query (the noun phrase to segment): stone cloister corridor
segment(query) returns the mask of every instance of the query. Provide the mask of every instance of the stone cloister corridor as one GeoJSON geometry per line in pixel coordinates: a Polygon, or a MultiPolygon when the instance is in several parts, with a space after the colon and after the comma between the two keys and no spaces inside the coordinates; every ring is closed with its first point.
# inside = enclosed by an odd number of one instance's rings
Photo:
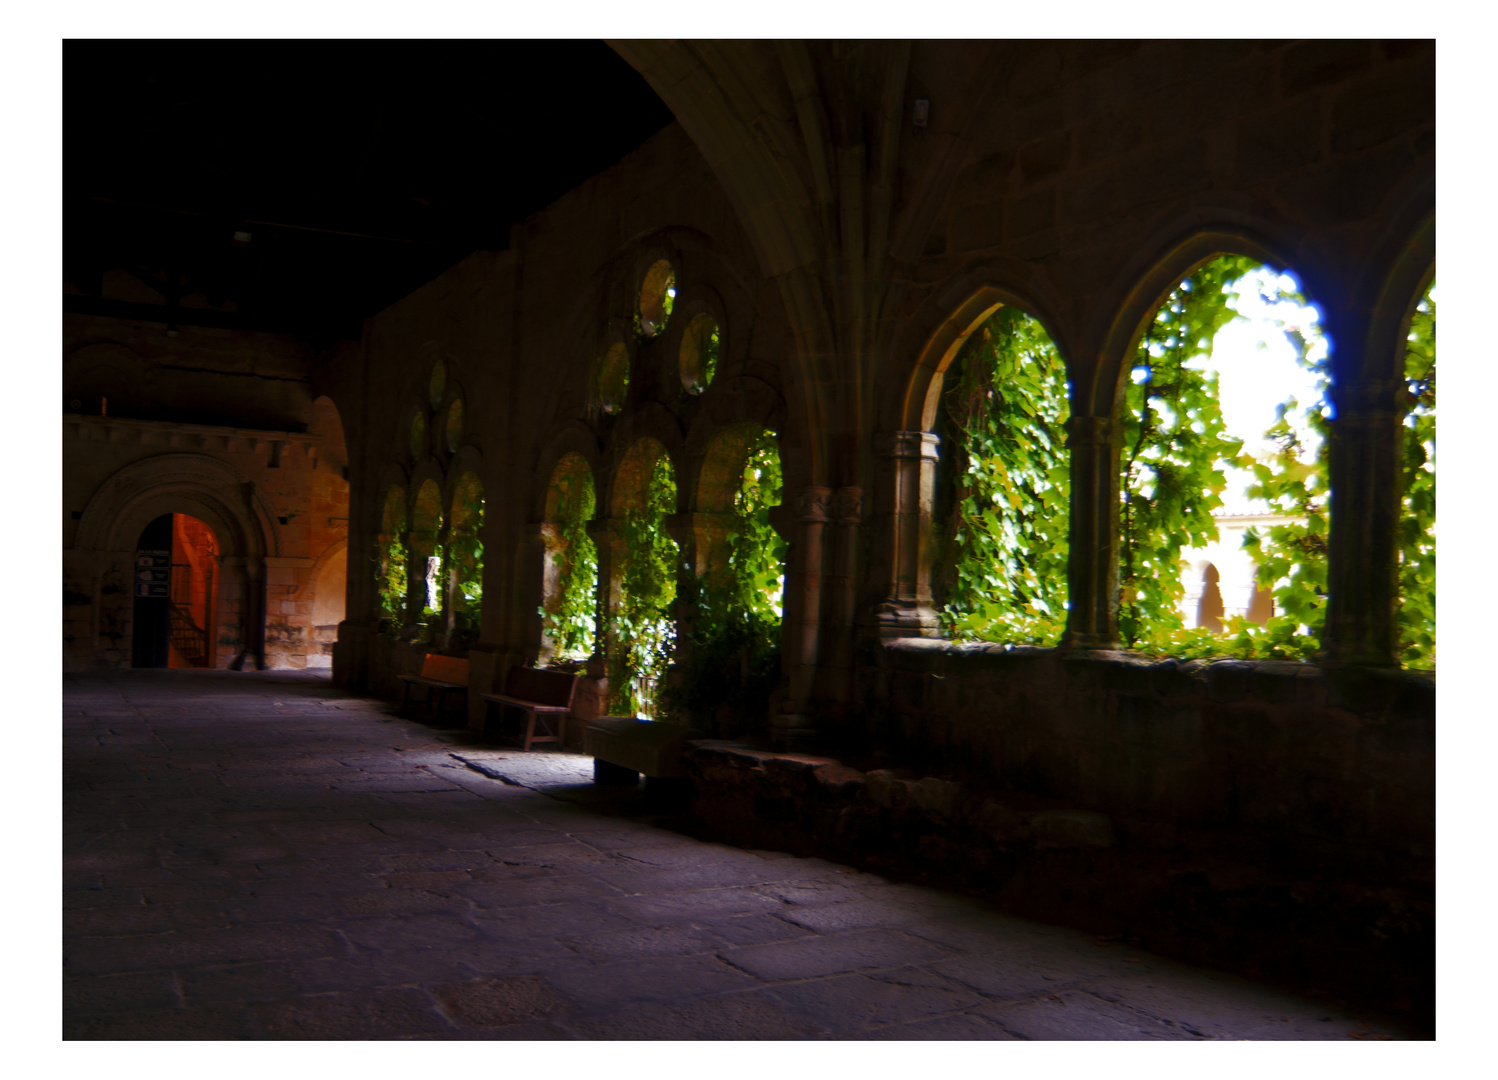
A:
{"type": "Polygon", "coordinates": [[[1156,957],[1132,944],[1005,916],[984,901],[814,858],[727,846],[674,832],[641,792],[592,786],[588,758],[577,754],[510,751],[397,717],[390,701],[340,692],[313,672],[162,671],[69,675],[64,679],[64,1038],[90,1040],[234,1039],[1323,1040],[1426,1038],[1417,1028],[1351,1007],[1156,957]]]}

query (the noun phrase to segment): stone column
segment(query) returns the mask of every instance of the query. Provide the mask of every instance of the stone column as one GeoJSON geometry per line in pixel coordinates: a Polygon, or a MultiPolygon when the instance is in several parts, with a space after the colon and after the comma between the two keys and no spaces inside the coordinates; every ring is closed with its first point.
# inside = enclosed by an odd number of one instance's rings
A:
{"type": "Polygon", "coordinates": [[[247,662],[252,663],[256,670],[264,670],[266,666],[265,655],[266,589],[264,557],[250,556],[243,559],[243,580],[240,610],[241,617],[240,638],[240,650],[229,666],[233,670],[241,670],[247,662]]]}
{"type": "Polygon", "coordinates": [[[1112,648],[1117,642],[1116,618],[1118,585],[1117,543],[1119,512],[1119,482],[1118,451],[1115,442],[1117,427],[1109,418],[1074,416],[1067,422],[1071,485],[1068,578],[1068,619],[1063,645],[1085,648],[1112,648]]]}
{"type": "Polygon", "coordinates": [[[828,506],[832,491],[829,487],[810,486],[803,489],[799,498],[796,535],[798,542],[793,545],[796,567],[787,586],[796,588],[798,602],[783,625],[784,664],[789,678],[788,693],[772,723],[772,741],[779,748],[790,748],[810,742],[816,734],[812,703],[820,646],[823,566],[823,530],[830,521],[828,506]]]}
{"type": "Polygon", "coordinates": [[[873,619],[880,638],[941,636],[930,585],[933,550],[931,539],[939,436],[925,431],[895,431],[875,437],[877,490],[874,527],[879,550],[877,561],[884,566],[884,599],[878,605],[873,619]]]}
{"type": "Polygon", "coordinates": [[[828,612],[827,645],[824,666],[833,672],[836,684],[831,688],[834,699],[842,706],[849,706],[854,698],[852,684],[859,530],[862,514],[862,490],[857,487],[845,487],[835,490],[832,500],[832,516],[835,526],[831,573],[827,595],[828,612]]]}
{"type": "Polygon", "coordinates": [[[1328,556],[1328,607],[1321,645],[1329,662],[1352,665],[1397,666],[1398,534],[1402,500],[1401,458],[1403,430],[1400,397],[1404,389],[1399,381],[1340,388],[1334,383],[1331,394],[1336,408],[1329,441],[1330,541],[1328,556]]]}

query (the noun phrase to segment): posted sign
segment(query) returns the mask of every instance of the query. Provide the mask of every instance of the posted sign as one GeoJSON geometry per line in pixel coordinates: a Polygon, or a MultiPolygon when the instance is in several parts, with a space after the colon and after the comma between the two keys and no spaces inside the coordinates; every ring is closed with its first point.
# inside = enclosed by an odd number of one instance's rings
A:
{"type": "Polygon", "coordinates": [[[170,550],[137,550],[135,564],[136,597],[159,598],[170,598],[171,554],[170,550]]]}

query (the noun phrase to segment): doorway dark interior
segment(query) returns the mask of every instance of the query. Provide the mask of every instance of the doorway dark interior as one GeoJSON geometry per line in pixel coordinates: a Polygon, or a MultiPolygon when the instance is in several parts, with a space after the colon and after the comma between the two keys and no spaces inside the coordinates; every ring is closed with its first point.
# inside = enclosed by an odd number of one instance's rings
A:
{"type": "Polygon", "coordinates": [[[132,662],[134,667],[216,667],[215,640],[218,575],[218,545],[210,526],[187,514],[166,514],[152,521],[141,534],[135,555],[135,611],[132,662]]]}
{"type": "Polygon", "coordinates": [[[173,534],[173,515],[165,514],[153,520],[143,530],[137,545],[135,560],[132,666],[138,668],[164,668],[170,664],[171,603],[171,554],[173,534]]]}

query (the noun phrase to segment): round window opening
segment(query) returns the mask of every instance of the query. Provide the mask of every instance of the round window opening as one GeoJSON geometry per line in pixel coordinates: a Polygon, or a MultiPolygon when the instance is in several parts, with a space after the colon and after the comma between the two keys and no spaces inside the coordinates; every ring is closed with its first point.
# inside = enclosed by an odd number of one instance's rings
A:
{"type": "Polygon", "coordinates": [[[431,407],[435,410],[440,404],[445,388],[445,366],[442,360],[438,359],[434,364],[429,383],[429,397],[431,407]]]}
{"type": "Polygon", "coordinates": [[[622,342],[616,342],[600,357],[596,364],[594,394],[598,406],[604,414],[615,414],[623,408],[627,395],[630,371],[628,350],[622,342]]]}
{"type": "Polygon", "coordinates": [[[704,313],[696,316],[688,324],[683,334],[679,356],[681,377],[684,388],[690,393],[701,394],[711,382],[718,363],[720,350],[720,332],[717,322],[711,314],[704,313]]]}
{"type": "Polygon", "coordinates": [[[449,451],[457,451],[463,432],[463,407],[461,399],[455,399],[449,407],[445,428],[446,440],[449,451]]]}
{"type": "Polygon", "coordinates": [[[659,335],[666,325],[672,310],[676,292],[674,271],[670,263],[663,259],[656,262],[647,270],[640,289],[640,300],[637,314],[639,334],[646,339],[651,339],[659,335]]]}
{"type": "Polygon", "coordinates": [[[419,459],[424,455],[427,439],[427,428],[425,416],[418,411],[412,422],[410,434],[410,445],[413,458],[419,459]]]}

